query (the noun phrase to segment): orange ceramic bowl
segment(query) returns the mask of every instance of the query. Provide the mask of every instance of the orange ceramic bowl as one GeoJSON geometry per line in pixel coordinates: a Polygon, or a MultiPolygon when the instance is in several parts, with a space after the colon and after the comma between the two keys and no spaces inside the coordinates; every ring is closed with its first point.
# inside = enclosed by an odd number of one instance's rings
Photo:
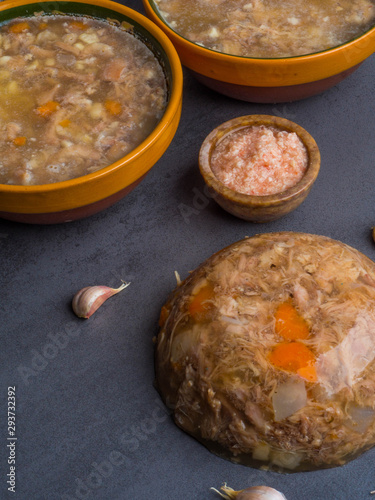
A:
{"type": "Polygon", "coordinates": [[[68,14],[87,15],[105,19],[109,18],[127,22],[134,26],[134,31],[154,53],[164,68],[169,94],[167,106],[162,118],[151,134],[135,149],[118,161],[93,173],[67,181],[50,184],[30,186],[10,185],[0,184],[0,217],[10,220],[28,223],[47,224],[66,222],[82,218],[98,212],[110,206],[128,194],[145,176],[166,150],[174,136],[180,120],[182,100],[182,86],[183,80],[180,60],[172,44],[162,31],[144,16],[122,5],[106,0],[91,0],[40,2],[28,0],[11,0],[0,3],[0,23],[21,16],[29,16],[41,11],[48,13],[57,11],[68,14]]]}
{"type": "Polygon", "coordinates": [[[230,120],[215,128],[206,138],[201,147],[199,155],[199,166],[201,174],[213,199],[225,210],[238,218],[257,223],[273,221],[286,215],[295,209],[305,200],[317,178],[320,168],[320,154],[319,149],[314,139],[304,128],[289,120],[275,116],[265,115],[247,115],[230,120]],[[295,185],[275,194],[262,196],[249,195],[235,191],[224,184],[216,177],[211,168],[211,157],[220,141],[235,132],[248,127],[261,125],[274,128],[284,131],[296,133],[306,149],[308,156],[308,165],[303,177],[295,185]]]}
{"type": "Polygon", "coordinates": [[[169,37],[179,53],[182,64],[188,68],[199,81],[214,90],[231,97],[247,101],[265,103],[290,102],[315,95],[335,85],[354,71],[360,64],[375,51],[375,26],[358,38],[334,48],[308,55],[283,58],[255,58],[236,56],[218,52],[205,48],[186,39],[173,30],[164,20],[160,14],[154,0],[142,0],[147,14],[169,37]]]}

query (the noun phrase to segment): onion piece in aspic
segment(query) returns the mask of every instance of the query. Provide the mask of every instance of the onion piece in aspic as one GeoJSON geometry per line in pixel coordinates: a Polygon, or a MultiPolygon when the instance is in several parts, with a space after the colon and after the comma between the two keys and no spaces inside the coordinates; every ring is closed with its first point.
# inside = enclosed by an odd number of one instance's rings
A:
{"type": "Polygon", "coordinates": [[[296,378],[279,385],[272,397],[273,408],[274,410],[275,421],[280,421],[295,413],[297,411],[306,406],[307,402],[307,394],[304,380],[296,378]]]}

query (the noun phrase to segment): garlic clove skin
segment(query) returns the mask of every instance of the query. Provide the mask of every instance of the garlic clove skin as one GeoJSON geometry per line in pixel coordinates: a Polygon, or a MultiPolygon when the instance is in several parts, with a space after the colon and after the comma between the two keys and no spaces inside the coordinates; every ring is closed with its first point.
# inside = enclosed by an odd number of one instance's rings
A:
{"type": "Polygon", "coordinates": [[[78,317],[88,319],[107,299],[123,290],[125,288],[131,284],[124,282],[120,287],[116,289],[105,286],[88,286],[78,291],[74,296],[72,302],[72,307],[74,312],[78,317]]]}
{"type": "Polygon", "coordinates": [[[223,498],[229,500],[287,500],[285,496],[280,492],[273,488],[266,486],[255,486],[247,488],[243,490],[236,491],[229,487],[225,485],[219,489],[224,493],[220,492],[214,488],[210,488],[219,494],[223,498]]]}
{"type": "Polygon", "coordinates": [[[238,496],[235,498],[238,500],[286,500],[286,497],[280,492],[273,488],[265,486],[256,486],[245,489],[239,492],[238,496]]]}

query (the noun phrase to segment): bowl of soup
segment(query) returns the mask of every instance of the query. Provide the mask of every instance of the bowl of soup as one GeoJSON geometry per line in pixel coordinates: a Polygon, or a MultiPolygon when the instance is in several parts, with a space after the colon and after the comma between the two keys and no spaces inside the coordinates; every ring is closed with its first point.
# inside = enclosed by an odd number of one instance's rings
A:
{"type": "Polygon", "coordinates": [[[177,129],[181,113],[182,91],[182,71],[179,58],[172,44],[162,31],[144,16],[122,5],[104,0],[44,3],[20,0],[0,3],[0,93],[4,98],[0,103],[0,217],[21,222],[44,224],[66,222],[91,215],[115,203],[135,188],[167,149],[177,129]]]}
{"type": "Polygon", "coordinates": [[[314,138],[302,127],[296,123],[280,117],[268,115],[248,115],[234,118],[216,127],[203,141],[199,154],[199,164],[200,172],[212,197],[224,210],[241,219],[257,223],[269,222],[281,218],[297,208],[305,200],[317,178],[320,168],[320,151],[314,138]]]}
{"type": "Polygon", "coordinates": [[[247,101],[265,103],[290,102],[315,95],[335,85],[352,73],[363,61],[375,51],[375,6],[372,0],[344,0],[338,3],[315,0],[306,3],[302,0],[288,0],[284,2],[253,0],[242,0],[238,2],[200,0],[185,4],[183,0],[143,0],[146,13],[170,38],[178,51],[182,62],[201,83],[225,95],[247,101]]]}

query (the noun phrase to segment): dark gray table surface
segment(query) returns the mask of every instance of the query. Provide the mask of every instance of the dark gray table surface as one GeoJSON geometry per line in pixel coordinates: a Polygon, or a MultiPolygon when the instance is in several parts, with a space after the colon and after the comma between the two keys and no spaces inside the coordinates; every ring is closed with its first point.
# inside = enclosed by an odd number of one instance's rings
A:
{"type": "MultiPolygon", "coordinates": [[[[273,105],[245,103],[221,96],[200,85],[185,70],[183,110],[179,128],[169,148],[140,185],[128,196],[106,211],[87,219],[62,225],[34,226],[0,220],[0,328],[1,342],[0,407],[0,497],[28,500],[83,499],[112,500],[181,499],[207,500],[220,498],[209,489],[226,483],[236,489],[258,484],[270,485],[282,491],[289,500],[343,500],[372,499],[370,492],[375,489],[375,450],[369,451],[344,467],[314,472],[283,475],[236,465],[215,456],[177,427],[165,410],[154,387],[153,344],[160,309],[175,284],[174,270],[184,277],[213,253],[235,241],[258,233],[288,230],[324,235],[343,241],[375,259],[375,244],[371,238],[371,227],[375,225],[374,104],[375,56],[371,56],[350,78],[325,93],[299,102],[273,105]],[[322,162],[319,177],[306,201],[295,212],[275,222],[258,225],[235,219],[202,194],[204,186],[198,170],[197,157],[202,140],[218,124],[233,117],[255,113],[280,115],[297,122],[313,135],[321,150],[322,162]],[[78,289],[91,284],[120,285],[122,280],[131,281],[130,287],[109,301],[88,320],[79,320],[71,311],[71,298],[78,289]],[[16,494],[7,491],[8,458],[6,416],[7,386],[16,386],[16,494]]],[[[143,13],[141,0],[122,2],[143,13]]]]}

